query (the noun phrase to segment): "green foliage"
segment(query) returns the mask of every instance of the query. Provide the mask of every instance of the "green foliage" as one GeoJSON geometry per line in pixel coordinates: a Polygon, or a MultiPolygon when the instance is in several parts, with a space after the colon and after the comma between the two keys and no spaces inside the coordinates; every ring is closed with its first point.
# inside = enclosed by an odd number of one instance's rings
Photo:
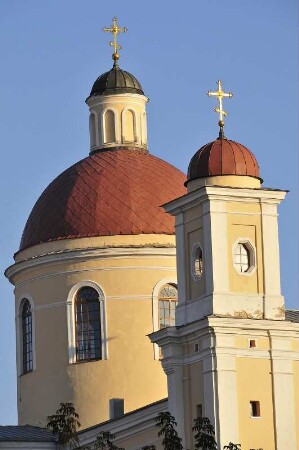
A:
{"type": "Polygon", "coordinates": [[[77,429],[81,426],[79,420],[79,415],[76,413],[74,405],[71,403],[60,403],[60,407],[54,415],[47,416],[47,423],[46,427],[51,430],[53,434],[57,436],[59,445],[68,445],[70,449],[77,448],[79,441],[77,435],[77,429]]]}
{"type": "Polygon", "coordinates": [[[224,450],[241,450],[241,445],[239,444],[235,444],[231,442],[229,442],[229,444],[225,446],[224,445],[224,450]]]}
{"type": "Polygon", "coordinates": [[[182,450],[183,448],[182,444],[182,440],[179,436],[175,428],[177,424],[173,416],[168,412],[161,412],[155,420],[156,422],[156,427],[161,429],[158,433],[159,437],[163,436],[162,443],[164,450],[182,450]]]}
{"type": "Polygon", "coordinates": [[[215,435],[214,428],[209,419],[205,417],[201,417],[194,420],[194,425],[192,429],[194,433],[195,445],[195,449],[202,450],[217,450],[217,445],[215,439],[215,435]]]}
{"type": "Polygon", "coordinates": [[[98,437],[97,435],[96,442],[93,448],[95,449],[110,450],[123,450],[125,449],[117,447],[112,441],[116,438],[113,434],[108,431],[102,431],[98,437]]]}

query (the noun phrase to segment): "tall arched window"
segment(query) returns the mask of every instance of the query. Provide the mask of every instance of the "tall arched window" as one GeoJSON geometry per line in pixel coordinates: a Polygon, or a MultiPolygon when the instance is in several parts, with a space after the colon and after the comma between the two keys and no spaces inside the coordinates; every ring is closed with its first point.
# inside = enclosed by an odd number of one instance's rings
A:
{"type": "Polygon", "coordinates": [[[115,126],[115,114],[112,110],[108,110],[105,112],[104,119],[104,127],[105,143],[113,143],[116,141],[115,126]]]}
{"type": "Polygon", "coordinates": [[[160,289],[158,298],[159,308],[159,327],[160,329],[175,325],[175,308],[177,304],[178,300],[178,291],[176,286],[172,284],[166,284],[160,289]]]}
{"type": "Polygon", "coordinates": [[[123,127],[124,141],[127,142],[134,142],[135,140],[135,116],[132,110],[125,110],[123,113],[123,127]]]}
{"type": "Polygon", "coordinates": [[[90,116],[89,120],[90,134],[90,147],[92,148],[96,146],[96,117],[94,113],[91,113],[90,116]]]}
{"type": "Polygon", "coordinates": [[[76,341],[76,361],[84,361],[97,360],[102,358],[101,345],[101,326],[100,307],[99,294],[94,288],[86,286],[81,288],[77,293],[75,299],[75,319],[76,341]]]}
{"type": "Polygon", "coordinates": [[[142,144],[146,145],[147,143],[147,125],[146,114],[145,111],[142,115],[141,127],[142,143],[142,144]]]}
{"type": "Polygon", "coordinates": [[[22,312],[22,353],[23,373],[27,373],[33,370],[33,343],[32,320],[32,314],[31,307],[30,303],[28,299],[24,299],[23,303],[22,312]]]}

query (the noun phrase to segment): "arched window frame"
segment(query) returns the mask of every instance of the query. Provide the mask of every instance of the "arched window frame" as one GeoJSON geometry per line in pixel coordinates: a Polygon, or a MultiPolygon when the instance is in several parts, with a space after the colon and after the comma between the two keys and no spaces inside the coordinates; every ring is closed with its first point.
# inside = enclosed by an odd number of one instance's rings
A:
{"type": "Polygon", "coordinates": [[[130,143],[134,142],[134,143],[138,142],[137,129],[137,117],[136,112],[134,109],[130,108],[124,108],[122,111],[122,143],[130,143]],[[133,127],[134,141],[126,141],[125,136],[125,115],[128,111],[132,112],[133,116],[133,127]]]}
{"type": "Polygon", "coordinates": [[[235,242],[232,248],[232,260],[235,271],[240,275],[245,276],[251,276],[256,270],[256,251],[255,246],[251,240],[249,238],[239,237],[235,242]],[[249,267],[247,271],[246,272],[242,272],[240,271],[238,266],[234,263],[234,261],[236,250],[239,244],[243,244],[246,248],[248,252],[249,256],[249,267]]]}
{"type": "Polygon", "coordinates": [[[16,305],[16,336],[17,370],[17,375],[21,376],[36,370],[36,357],[35,334],[35,310],[33,300],[30,294],[24,292],[18,299],[16,305]],[[32,324],[32,370],[25,372],[23,369],[23,315],[23,308],[26,301],[29,301],[31,310],[32,324]]]}
{"type": "Polygon", "coordinates": [[[103,145],[106,144],[112,144],[119,143],[119,135],[118,114],[117,110],[110,106],[108,107],[107,107],[103,110],[101,118],[102,129],[103,145]],[[105,115],[108,111],[112,111],[114,114],[114,119],[115,119],[114,123],[115,131],[115,142],[106,142],[106,134],[105,119],[105,115]]]}
{"type": "MultiPolygon", "coordinates": [[[[153,317],[152,315],[153,325],[153,330],[154,332],[159,330],[160,329],[159,322],[159,293],[162,287],[166,284],[172,284],[177,286],[177,278],[173,277],[168,277],[159,281],[154,287],[152,297],[152,309],[153,317]]],[[[157,344],[153,344],[154,348],[154,359],[159,361],[160,357],[160,352],[159,347],[157,344]]]]}
{"type": "Polygon", "coordinates": [[[203,251],[202,246],[199,242],[195,242],[192,247],[191,262],[191,271],[192,277],[196,282],[202,279],[203,273],[204,268],[203,267],[204,262],[203,261],[203,251]],[[199,254],[201,254],[201,272],[199,273],[196,266],[199,259],[199,254]]]}
{"type": "Polygon", "coordinates": [[[91,109],[89,119],[90,140],[90,146],[91,150],[99,146],[99,125],[97,112],[91,109]],[[94,135],[95,141],[93,146],[92,144],[92,133],[94,133],[94,135]],[[92,130],[93,126],[94,124],[94,130],[92,130]]]}
{"type": "Polygon", "coordinates": [[[75,298],[77,293],[81,288],[86,287],[90,287],[96,290],[99,296],[100,311],[101,331],[101,359],[104,360],[108,359],[107,332],[106,307],[106,297],[103,290],[100,286],[95,283],[91,281],[83,281],[73,286],[70,291],[67,300],[67,315],[68,337],[68,345],[69,363],[71,364],[79,362],[76,358],[76,331],[75,308],[75,298]]]}

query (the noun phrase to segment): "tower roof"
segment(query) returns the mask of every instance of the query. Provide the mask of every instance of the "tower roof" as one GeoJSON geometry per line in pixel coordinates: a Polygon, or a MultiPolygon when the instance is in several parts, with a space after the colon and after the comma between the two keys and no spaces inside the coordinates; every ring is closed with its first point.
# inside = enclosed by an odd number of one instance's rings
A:
{"type": "Polygon", "coordinates": [[[130,73],[121,69],[117,65],[113,65],[115,66],[109,71],[99,76],[94,83],[91,91],[89,96],[104,95],[121,94],[125,93],[138,94],[144,95],[142,87],[138,80],[130,73]]]}
{"type": "Polygon", "coordinates": [[[96,153],[78,162],[66,170],[49,185],[37,201],[29,217],[24,230],[20,246],[20,250],[37,244],[55,240],[96,236],[150,234],[174,234],[174,218],[167,214],[160,205],[185,194],[184,182],[186,178],[182,172],[166,162],[141,150],[122,149],[96,153]]]}
{"type": "Polygon", "coordinates": [[[198,178],[223,175],[243,175],[258,178],[260,177],[259,167],[256,159],[252,152],[248,148],[241,144],[231,140],[219,138],[203,146],[195,153],[190,162],[188,169],[187,182],[198,178]]]}

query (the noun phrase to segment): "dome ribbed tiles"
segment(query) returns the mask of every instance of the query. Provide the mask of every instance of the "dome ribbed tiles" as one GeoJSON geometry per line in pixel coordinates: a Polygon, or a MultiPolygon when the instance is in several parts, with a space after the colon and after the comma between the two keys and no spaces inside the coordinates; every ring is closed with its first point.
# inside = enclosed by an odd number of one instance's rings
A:
{"type": "Polygon", "coordinates": [[[95,82],[93,86],[91,91],[90,96],[103,95],[109,95],[127,93],[144,95],[142,87],[138,80],[130,73],[119,68],[112,68],[111,70],[99,76],[95,82]]]}
{"type": "Polygon", "coordinates": [[[203,177],[222,175],[244,175],[259,178],[260,176],[259,167],[256,159],[252,152],[243,145],[231,140],[223,139],[218,139],[200,148],[191,159],[188,170],[188,181],[203,177]]]}
{"type": "Polygon", "coordinates": [[[105,151],[94,154],[73,165],[54,180],[46,189],[35,204],[26,224],[21,241],[20,250],[41,243],[55,240],[95,236],[150,234],[174,234],[174,218],[165,213],[161,205],[187,193],[184,186],[186,178],[183,173],[166,162],[141,150],[122,149],[115,151],[105,151]]]}

